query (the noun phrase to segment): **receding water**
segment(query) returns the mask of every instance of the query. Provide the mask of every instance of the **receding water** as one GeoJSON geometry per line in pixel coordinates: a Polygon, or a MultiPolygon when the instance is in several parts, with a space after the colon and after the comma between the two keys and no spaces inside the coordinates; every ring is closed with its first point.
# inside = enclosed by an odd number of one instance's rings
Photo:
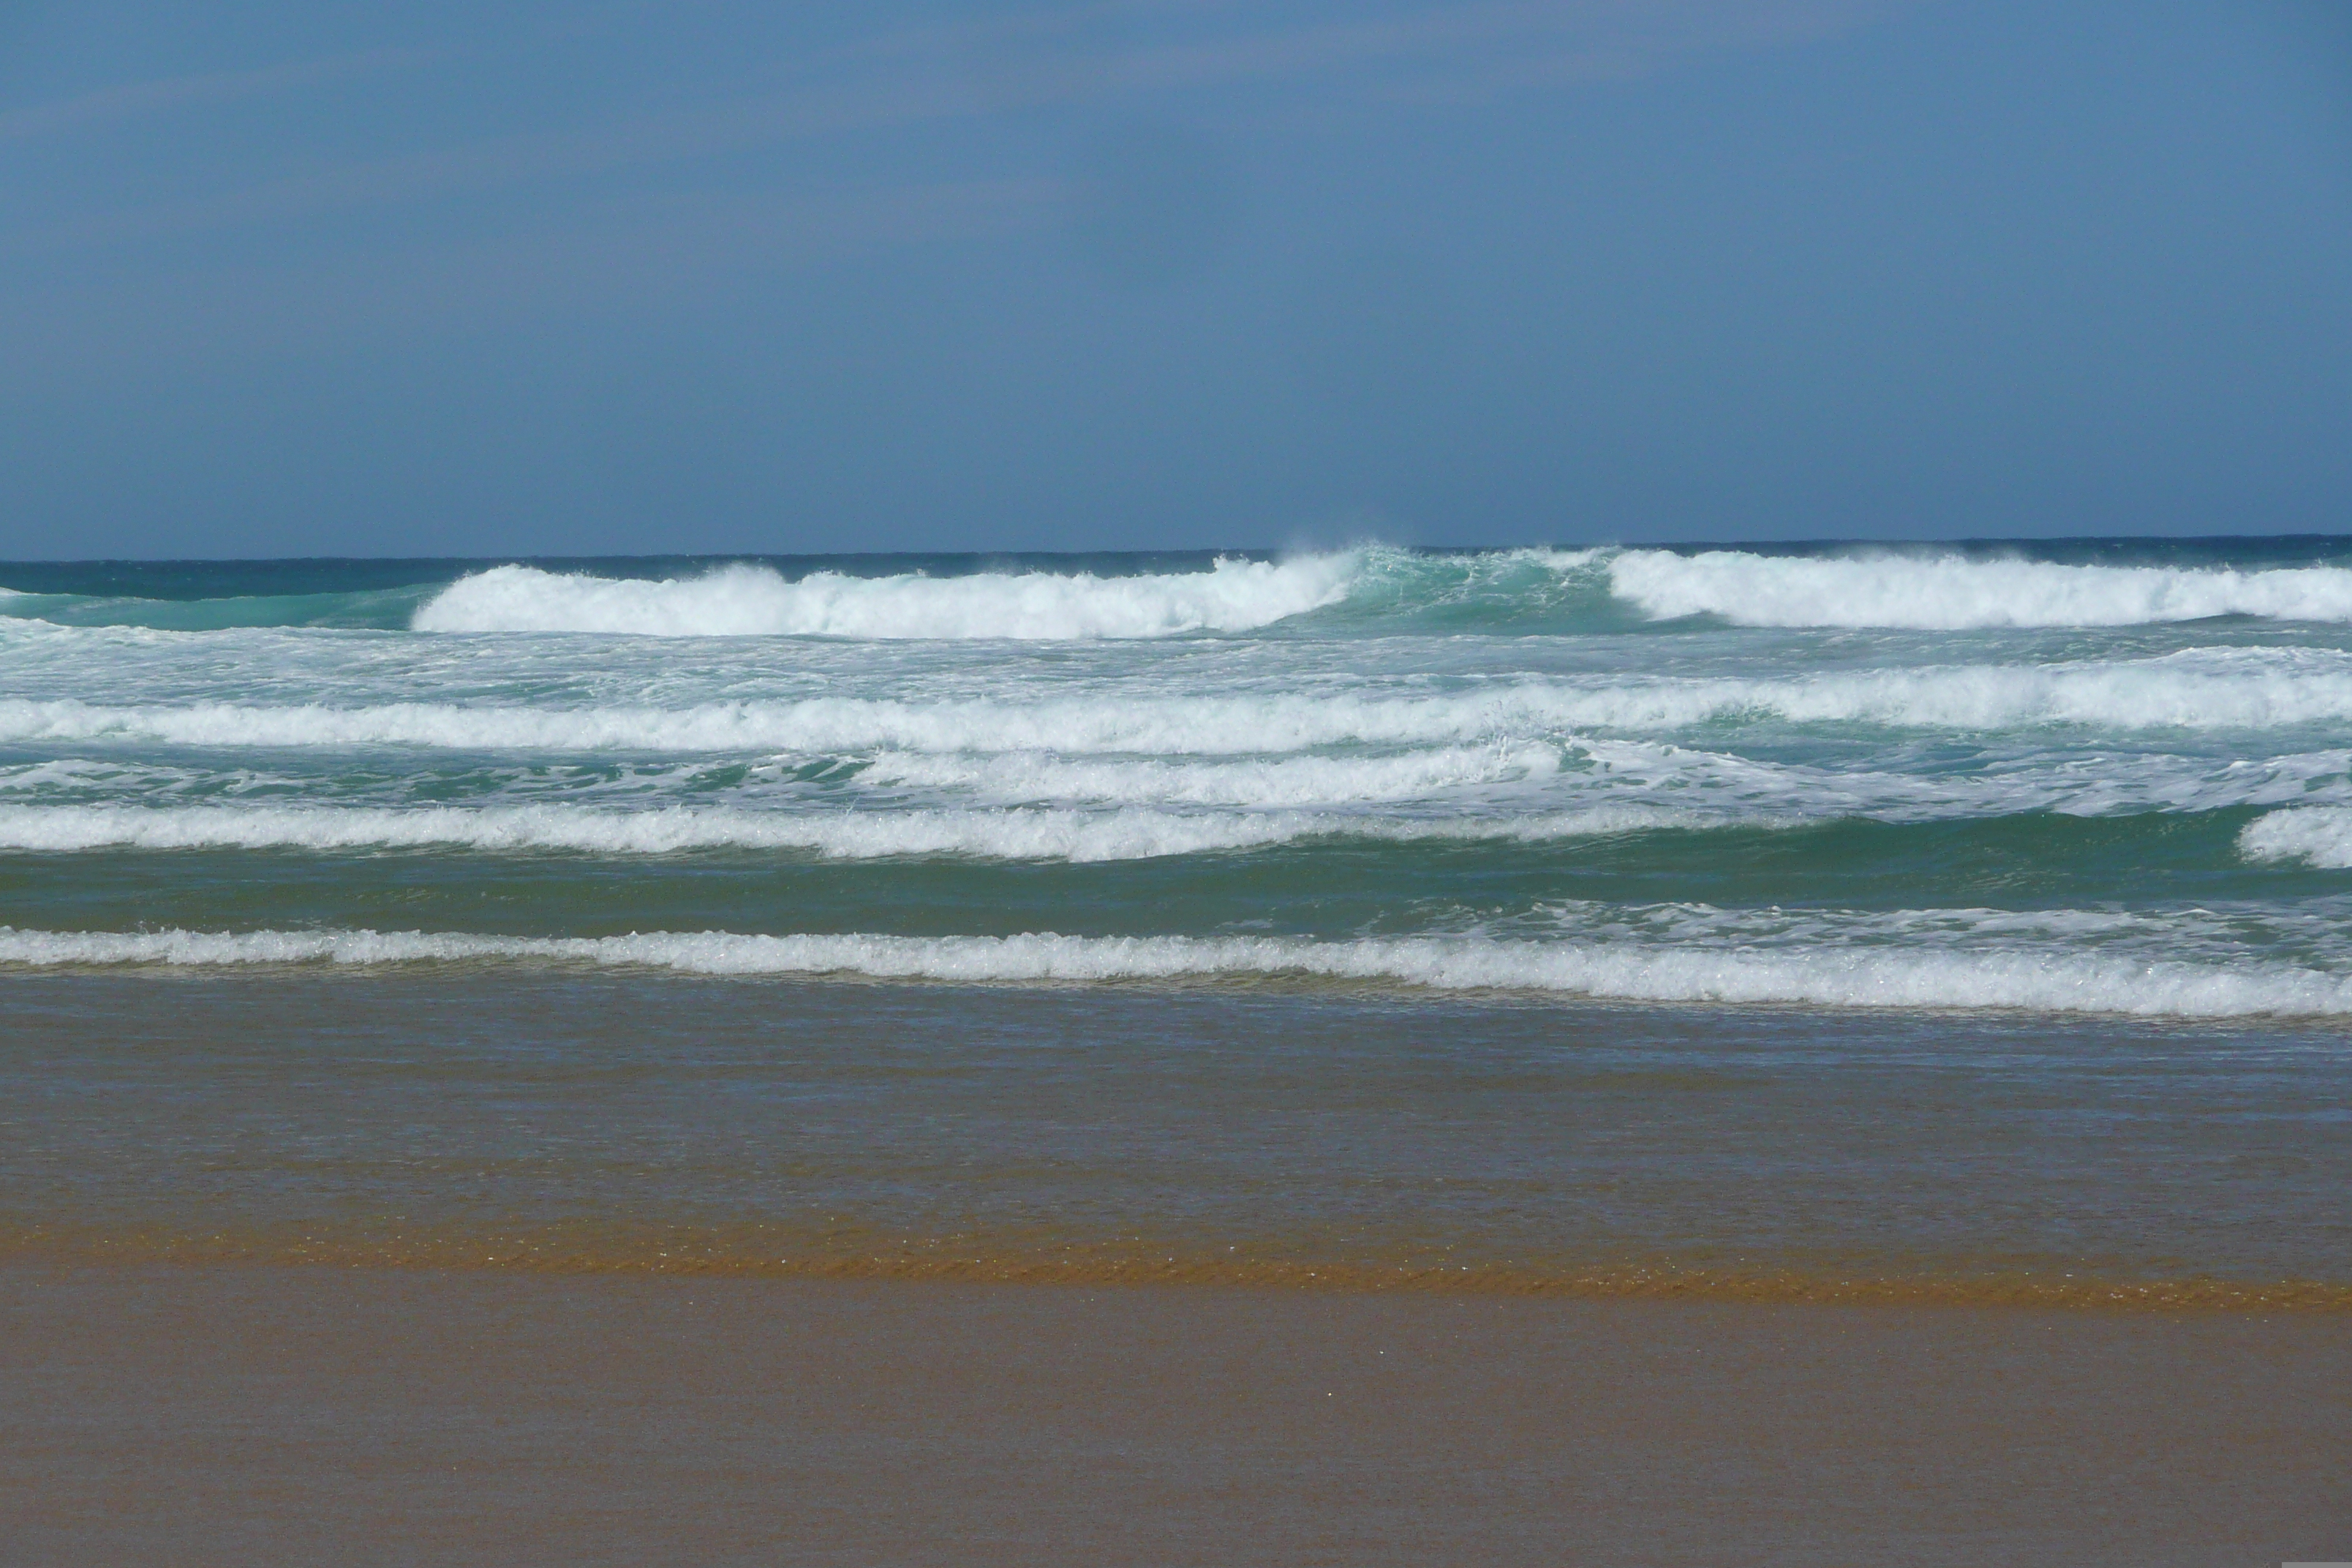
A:
{"type": "Polygon", "coordinates": [[[2326,1306],[2351,1305],[2352,1069],[2333,1032],[2033,1017],[1666,1007],[1193,987],[968,988],[566,973],[475,973],[411,969],[385,973],[33,975],[16,981],[0,1068],[0,1250],[551,1268],[1412,1284],[1480,1289],[1649,1289],[2326,1306]]]}

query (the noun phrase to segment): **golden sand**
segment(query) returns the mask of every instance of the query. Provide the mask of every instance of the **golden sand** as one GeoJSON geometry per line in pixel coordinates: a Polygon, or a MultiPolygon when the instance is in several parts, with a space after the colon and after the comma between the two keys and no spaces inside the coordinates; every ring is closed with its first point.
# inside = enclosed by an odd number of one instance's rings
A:
{"type": "Polygon", "coordinates": [[[2352,1319],[2315,1313],[1997,1311],[1681,1300],[1580,1300],[1325,1289],[1080,1289],[424,1268],[15,1265],[0,1278],[0,1560],[11,1563],[557,1563],[1296,1565],[1822,1564],[2255,1563],[2352,1556],[2352,1319]]]}

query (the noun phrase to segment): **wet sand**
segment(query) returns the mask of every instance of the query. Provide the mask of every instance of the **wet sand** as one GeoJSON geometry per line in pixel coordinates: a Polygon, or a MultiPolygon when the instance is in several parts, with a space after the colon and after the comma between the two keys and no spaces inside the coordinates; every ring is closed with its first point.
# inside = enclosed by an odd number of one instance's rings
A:
{"type": "Polygon", "coordinates": [[[2352,1325],[2340,1313],[2165,1314],[1229,1290],[516,1275],[497,1271],[261,1267],[71,1267],[22,1262],[0,1268],[0,1558],[11,1563],[2263,1563],[2352,1555],[2352,1325]]]}
{"type": "Polygon", "coordinates": [[[2352,1069],[2341,1031],[2308,1024],[2223,1029],[2127,1020],[1544,1005],[1513,1000],[1227,991],[882,986],[610,975],[290,972],[238,976],[0,975],[0,1258],[58,1250],[84,1261],[223,1259],[408,1266],[507,1262],[617,1272],[677,1264],[733,1272],[944,1271],[975,1278],[1163,1279],[1258,1287],[1303,1274],[1407,1277],[1432,1270],[1510,1290],[1713,1279],[1731,1294],[1847,1294],[1850,1281],[1888,1282],[1912,1299],[2103,1295],[2151,1301],[2352,1300],[2352,1142],[2341,1134],[2352,1069]]]}

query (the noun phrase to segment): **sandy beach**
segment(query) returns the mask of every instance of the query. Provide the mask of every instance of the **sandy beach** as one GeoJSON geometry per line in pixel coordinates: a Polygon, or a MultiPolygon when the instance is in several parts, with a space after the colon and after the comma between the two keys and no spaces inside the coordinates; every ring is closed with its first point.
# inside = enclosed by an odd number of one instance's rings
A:
{"type": "Polygon", "coordinates": [[[919,0],[891,5],[28,4],[0,13],[0,1568],[2352,1568],[2352,3],[1930,5],[1901,0],[919,0]]]}
{"type": "Polygon", "coordinates": [[[1049,992],[501,974],[16,977],[0,1080],[0,1561],[13,1563],[2119,1563],[2237,1564],[2352,1556],[2352,1312],[2344,1311],[2339,1053],[2325,1033],[1557,1007],[1307,993],[1049,992]]]}
{"type": "Polygon", "coordinates": [[[0,1552],[13,1563],[770,1563],[2230,1564],[2342,1556],[2352,1548],[2352,1322],[2336,1314],[2169,1314],[1504,1299],[1307,1292],[543,1277],[467,1271],[246,1267],[63,1268],[19,1263],[2,1269],[0,1552]]]}

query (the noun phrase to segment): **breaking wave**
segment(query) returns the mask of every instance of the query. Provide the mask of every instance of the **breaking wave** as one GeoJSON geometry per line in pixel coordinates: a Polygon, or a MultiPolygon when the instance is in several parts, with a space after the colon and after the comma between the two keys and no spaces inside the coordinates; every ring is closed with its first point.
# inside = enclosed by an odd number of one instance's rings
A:
{"type": "Polygon", "coordinates": [[[692,575],[632,577],[509,563],[441,581],[345,592],[274,593],[186,600],[0,590],[0,630],[53,622],[202,630],[245,626],[406,628],[429,633],[585,633],[670,637],[802,636],[859,639],[1065,641],[1247,633],[1308,617],[1321,630],[1612,632],[1697,617],[1750,626],[1937,630],[2131,626],[2237,616],[2333,624],[2352,621],[2352,566],[2299,561],[2271,565],[2231,565],[2205,552],[2127,564],[2084,564],[1955,549],[1858,548],[1805,553],[1613,547],[1433,552],[1372,544],[1274,560],[1222,557],[1186,571],[1154,562],[1130,574],[1097,556],[972,573],[942,557],[936,569],[861,576],[846,560],[717,563],[692,575]]]}
{"type": "Polygon", "coordinates": [[[1449,990],[1507,990],[1645,1002],[1794,1004],[1857,1008],[1998,1008],[2201,1018],[2352,1015],[2352,977],[2281,963],[2199,963],[2037,948],[1984,951],[1842,946],[1713,948],[1437,937],[1321,941],[1269,937],[896,936],[866,934],[646,933],[599,938],[528,938],[411,931],[73,932],[0,928],[0,964],[54,966],[548,962],[652,968],[713,975],[837,975],[964,983],[1087,983],[1294,976],[1449,990]]]}
{"type": "Polygon", "coordinates": [[[1265,755],[1339,744],[1462,746],[1590,731],[1669,731],[1700,725],[1759,721],[1975,731],[2065,724],[2104,731],[2279,729],[2352,720],[2352,656],[2332,650],[2224,648],[2143,659],[2036,666],[1965,665],[1772,678],[1621,678],[1586,682],[1534,679],[1454,692],[1390,696],[1377,691],[1188,696],[1140,691],[1036,700],[759,699],[664,707],[643,701],[572,709],[402,701],[363,706],[225,703],[109,705],[77,700],[0,699],[0,742],[124,741],[201,747],[420,747],[475,751],[623,751],[680,753],[799,752],[1008,752],[1265,755]]]}
{"type": "Polygon", "coordinates": [[[1465,626],[1568,616],[1560,630],[1613,625],[1609,602],[1654,622],[1706,616],[1748,626],[1891,628],[1926,630],[2130,626],[2238,616],[2317,622],[2352,622],[2352,568],[2317,564],[2245,571],[2224,567],[2108,566],[1911,553],[1788,557],[1738,551],[1507,551],[1447,556],[1380,547],[1271,562],[1221,559],[1206,571],[1121,576],[1044,572],[863,578],[824,570],[793,581],[764,566],[728,565],[698,577],[655,581],[556,574],[518,564],[463,577],[421,605],[412,622],[417,631],[623,633],[669,637],[799,635],[864,638],[1076,640],[1247,631],[1343,605],[1370,616],[1452,615],[1465,626]]]}
{"type": "Polygon", "coordinates": [[[97,849],[293,848],[320,850],[449,847],[495,852],[549,850],[645,856],[702,849],[794,850],[841,860],[952,855],[988,858],[1089,863],[1259,848],[1311,838],[1342,837],[1383,841],[1535,841],[1698,825],[1706,820],[1693,814],[1637,805],[1605,805],[1582,810],[1504,817],[1419,819],[1288,811],[1180,814],[1137,808],[1095,813],[1025,808],[789,813],[687,807],[605,812],[535,805],[478,807],[339,808],[234,805],[186,807],[0,806],[0,849],[68,853],[97,849]]]}
{"type": "Polygon", "coordinates": [[[1754,550],[1408,550],[1389,544],[1273,560],[1207,559],[1201,567],[1123,573],[1099,557],[969,573],[945,559],[930,569],[861,577],[842,560],[716,564],[692,576],[610,576],[515,562],[442,582],[343,592],[172,600],[0,589],[0,630],[56,623],[216,630],[231,627],[405,627],[421,632],[598,632],[660,637],[826,637],[925,642],[945,639],[1150,639],[1197,632],[1252,632],[1305,618],[1328,632],[1487,630],[1611,633],[1702,616],[1738,626],[1928,630],[2136,626],[2234,616],[2313,623],[2352,622],[2352,567],[2340,564],[2219,564],[2208,555],[2132,564],[2074,564],[1949,548],[1880,548],[1785,556],[1754,550]]]}
{"type": "Polygon", "coordinates": [[[2248,859],[2259,862],[2302,861],[2319,869],[2352,868],[2352,806],[2313,806],[2273,811],[2253,820],[2242,830],[2239,839],[2240,852],[2248,859]]]}
{"type": "Polygon", "coordinates": [[[1205,572],[1122,576],[1033,572],[939,577],[913,574],[864,579],[824,570],[791,581],[769,567],[735,564],[693,578],[654,581],[554,574],[523,564],[499,567],[462,578],[417,608],[412,625],[416,631],[614,633],[670,637],[792,635],[878,639],[1024,639],[1148,638],[1193,632],[1242,632],[1339,602],[1360,570],[1360,555],[1305,556],[1281,563],[1222,558],[1205,572]]]}
{"type": "Polygon", "coordinates": [[[2240,616],[2318,622],[2352,621],[2352,568],[2305,565],[2262,570],[2087,565],[1946,555],[1769,556],[1736,551],[1693,552],[1625,551],[1607,562],[1612,592],[1655,619],[1706,615],[1749,626],[1807,627],[1840,626],[1948,630],[2008,627],[2114,626],[2240,616]]]}

